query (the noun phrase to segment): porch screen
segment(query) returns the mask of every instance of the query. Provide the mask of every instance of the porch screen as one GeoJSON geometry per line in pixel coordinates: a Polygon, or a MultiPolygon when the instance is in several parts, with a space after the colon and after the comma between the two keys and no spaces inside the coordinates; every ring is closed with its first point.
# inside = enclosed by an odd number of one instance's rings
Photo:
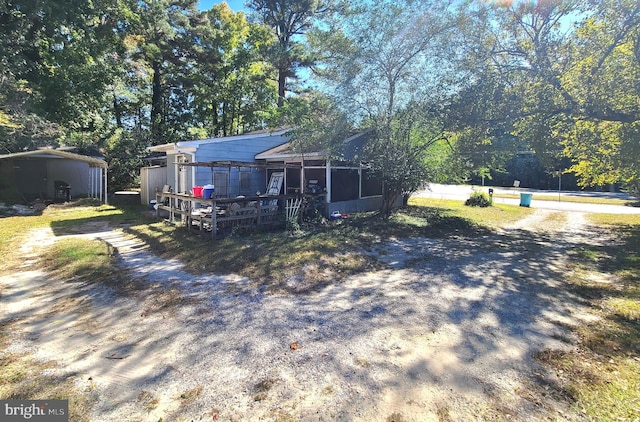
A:
{"type": "Polygon", "coordinates": [[[372,171],[368,169],[362,169],[361,192],[361,196],[364,197],[377,196],[382,195],[382,179],[372,171]]]}
{"type": "Polygon", "coordinates": [[[359,175],[357,169],[332,169],[331,182],[331,201],[334,202],[352,200],[358,199],[359,191],[359,175]]]}
{"type": "Polygon", "coordinates": [[[229,183],[229,176],[228,172],[224,171],[215,171],[214,175],[215,197],[229,197],[229,191],[228,187],[229,183]]]}
{"type": "Polygon", "coordinates": [[[251,194],[251,174],[250,170],[240,170],[239,175],[239,182],[240,194],[245,195],[251,194]]]}

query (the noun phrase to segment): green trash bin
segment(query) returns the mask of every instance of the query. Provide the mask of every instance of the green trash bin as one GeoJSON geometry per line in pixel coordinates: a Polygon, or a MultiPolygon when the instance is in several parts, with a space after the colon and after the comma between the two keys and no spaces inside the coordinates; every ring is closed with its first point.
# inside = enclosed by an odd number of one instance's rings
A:
{"type": "Polygon", "coordinates": [[[521,193],[520,196],[520,206],[526,207],[530,207],[532,198],[533,195],[529,193],[521,193]]]}

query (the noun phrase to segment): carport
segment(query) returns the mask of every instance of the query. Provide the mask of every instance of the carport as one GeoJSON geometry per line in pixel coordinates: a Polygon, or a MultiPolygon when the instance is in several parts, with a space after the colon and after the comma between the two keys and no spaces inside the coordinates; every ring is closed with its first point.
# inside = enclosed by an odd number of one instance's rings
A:
{"type": "Polygon", "coordinates": [[[87,197],[97,199],[107,204],[107,163],[102,159],[54,149],[44,149],[0,155],[0,200],[29,202],[38,199],[67,200],[71,197],[87,197]]]}

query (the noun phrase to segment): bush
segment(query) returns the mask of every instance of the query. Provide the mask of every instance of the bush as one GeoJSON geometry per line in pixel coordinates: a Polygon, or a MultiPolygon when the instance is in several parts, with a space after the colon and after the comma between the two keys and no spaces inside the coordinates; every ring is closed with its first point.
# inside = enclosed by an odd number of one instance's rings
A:
{"type": "Polygon", "coordinates": [[[466,200],[465,205],[469,206],[486,207],[492,206],[492,199],[487,193],[479,191],[474,191],[471,195],[469,199],[466,200]]]}

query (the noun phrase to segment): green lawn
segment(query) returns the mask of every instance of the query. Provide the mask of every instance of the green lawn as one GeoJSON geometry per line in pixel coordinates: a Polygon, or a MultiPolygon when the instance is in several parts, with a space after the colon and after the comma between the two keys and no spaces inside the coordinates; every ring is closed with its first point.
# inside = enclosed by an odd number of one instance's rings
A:
{"type": "MultiPolygon", "coordinates": [[[[625,205],[629,206],[636,205],[638,202],[615,198],[609,198],[601,197],[562,195],[560,198],[556,193],[555,195],[550,192],[544,194],[536,193],[533,194],[533,199],[541,201],[569,202],[574,203],[598,204],[611,205],[625,205]]],[[[520,199],[520,195],[515,193],[513,194],[501,194],[493,194],[493,198],[520,199]]]]}

